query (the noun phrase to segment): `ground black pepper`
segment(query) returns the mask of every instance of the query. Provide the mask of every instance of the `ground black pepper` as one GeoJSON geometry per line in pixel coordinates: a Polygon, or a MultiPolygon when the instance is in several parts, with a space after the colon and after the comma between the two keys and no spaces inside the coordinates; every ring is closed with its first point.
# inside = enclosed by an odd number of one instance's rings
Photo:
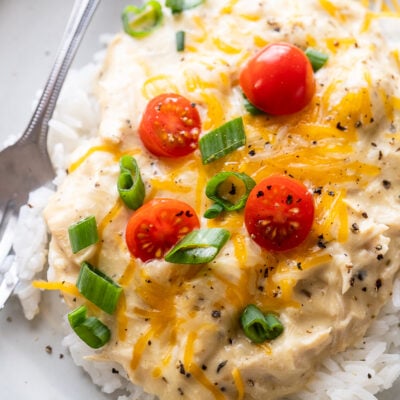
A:
{"type": "Polygon", "coordinates": [[[218,373],[220,372],[222,368],[224,368],[228,361],[229,360],[225,360],[221,362],[220,362],[217,367],[216,372],[218,373]]]}

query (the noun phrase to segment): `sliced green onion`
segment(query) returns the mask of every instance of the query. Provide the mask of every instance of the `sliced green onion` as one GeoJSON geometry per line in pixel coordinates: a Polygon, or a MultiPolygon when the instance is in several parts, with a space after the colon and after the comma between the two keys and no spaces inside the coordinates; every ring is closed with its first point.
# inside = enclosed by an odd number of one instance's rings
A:
{"type": "Polygon", "coordinates": [[[105,345],[110,339],[111,333],[108,327],[95,317],[87,317],[87,310],[86,306],[81,306],[68,314],[68,319],[71,326],[75,333],[89,346],[96,349],[101,347],[105,345]]]}
{"type": "Polygon", "coordinates": [[[177,245],[170,250],[165,257],[165,260],[172,263],[183,264],[200,264],[209,262],[213,260],[230,237],[229,231],[221,228],[215,228],[205,229],[206,228],[192,231],[179,241],[177,245]]]}
{"type": "Polygon", "coordinates": [[[244,207],[250,192],[256,184],[256,183],[251,177],[244,173],[232,172],[226,171],[228,172],[221,172],[217,174],[207,183],[206,192],[207,197],[214,201],[228,211],[238,210],[244,207]]]}
{"type": "Polygon", "coordinates": [[[81,294],[104,311],[110,314],[113,314],[115,310],[122,292],[122,288],[118,285],[110,278],[95,268],[87,262],[82,262],[80,272],[76,285],[81,294]]]}
{"type": "Polygon", "coordinates": [[[318,71],[327,61],[330,57],[328,55],[317,50],[312,48],[307,48],[305,52],[306,55],[311,63],[314,72],[318,71]]]}
{"type": "Polygon", "coordinates": [[[251,114],[252,115],[258,115],[265,114],[264,112],[251,103],[245,95],[243,92],[244,104],[244,106],[247,112],[251,114]]]}
{"type": "Polygon", "coordinates": [[[221,204],[215,203],[214,203],[205,211],[204,216],[205,218],[212,219],[217,217],[224,209],[224,208],[221,204]]]}
{"type": "Polygon", "coordinates": [[[74,254],[98,242],[99,238],[97,228],[96,220],[94,216],[89,216],[69,226],[68,231],[71,248],[74,254]]]}
{"type": "Polygon", "coordinates": [[[277,317],[272,314],[264,315],[258,307],[250,303],[244,310],[240,318],[241,325],[246,336],[255,343],[262,343],[267,340],[271,340],[277,338],[284,330],[283,326],[277,317]]]}
{"type": "Polygon", "coordinates": [[[143,203],[145,196],[145,187],[141,177],[140,171],[137,162],[132,156],[126,155],[120,158],[120,173],[117,184],[119,194],[122,200],[123,200],[127,207],[134,210],[138,209],[143,203]]]}
{"type": "Polygon", "coordinates": [[[184,51],[185,47],[185,31],[177,31],[176,34],[176,50],[179,52],[184,51]]]}
{"type": "Polygon", "coordinates": [[[228,122],[203,136],[199,141],[199,146],[201,153],[203,164],[207,164],[220,158],[226,155],[245,144],[246,139],[243,121],[241,117],[235,119],[228,122]]]}
{"type": "Polygon", "coordinates": [[[270,313],[265,315],[265,320],[266,320],[269,327],[269,335],[267,339],[272,340],[276,338],[282,334],[284,329],[282,324],[278,318],[273,314],[270,313]]]}
{"type": "Polygon", "coordinates": [[[140,38],[148,35],[157,27],[161,24],[163,18],[162,7],[158,1],[149,1],[141,7],[130,5],[126,6],[123,11],[121,16],[123,24],[124,31],[132,37],[140,38]]]}
{"type": "Polygon", "coordinates": [[[166,7],[168,7],[171,9],[172,13],[180,13],[185,10],[188,9],[196,7],[201,4],[206,0],[167,0],[166,3],[166,7]]]}

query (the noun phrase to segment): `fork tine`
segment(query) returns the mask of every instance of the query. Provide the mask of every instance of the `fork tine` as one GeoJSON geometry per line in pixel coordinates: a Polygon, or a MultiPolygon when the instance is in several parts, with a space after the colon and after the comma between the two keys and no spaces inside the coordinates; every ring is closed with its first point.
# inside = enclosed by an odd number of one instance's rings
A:
{"type": "Polygon", "coordinates": [[[16,228],[17,220],[17,216],[12,202],[8,202],[4,211],[1,217],[0,228],[0,265],[1,267],[4,261],[7,256],[11,252],[16,228]]]}
{"type": "Polygon", "coordinates": [[[4,307],[5,303],[16,287],[19,281],[18,274],[18,266],[15,260],[15,256],[10,254],[4,261],[4,265],[7,270],[0,284],[0,311],[4,307]]]}

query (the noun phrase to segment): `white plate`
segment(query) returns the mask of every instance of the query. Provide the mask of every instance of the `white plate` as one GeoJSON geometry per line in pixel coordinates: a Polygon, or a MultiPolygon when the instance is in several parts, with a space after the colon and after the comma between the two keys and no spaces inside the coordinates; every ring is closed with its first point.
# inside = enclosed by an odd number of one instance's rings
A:
{"type": "MultiPolygon", "coordinates": [[[[111,400],[117,397],[102,393],[93,385],[87,375],[74,365],[68,353],[61,345],[63,316],[66,311],[61,304],[56,293],[46,293],[41,307],[42,313],[31,322],[24,319],[19,303],[14,298],[9,302],[4,310],[0,312],[0,399],[21,400],[111,400]]],[[[44,83],[50,68],[69,13],[74,0],[16,0],[10,1],[0,0],[0,54],[2,54],[0,65],[0,141],[11,134],[18,135],[23,131],[29,119],[32,109],[32,101],[38,90],[44,83]]],[[[98,38],[100,33],[113,33],[120,29],[120,14],[123,6],[132,2],[120,0],[104,0],[99,7],[85,37],[74,64],[76,68],[90,61],[94,52],[100,49],[98,38]]],[[[400,391],[400,383],[394,388],[380,395],[379,400],[396,400],[400,391]]]]}

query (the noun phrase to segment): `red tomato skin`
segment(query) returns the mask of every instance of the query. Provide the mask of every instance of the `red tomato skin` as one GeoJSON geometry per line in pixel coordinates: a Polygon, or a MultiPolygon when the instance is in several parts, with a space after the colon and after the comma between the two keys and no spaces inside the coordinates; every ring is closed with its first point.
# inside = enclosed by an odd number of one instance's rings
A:
{"type": "Polygon", "coordinates": [[[262,49],[249,60],[240,73],[239,83],[244,93],[250,102],[255,106],[266,113],[273,115],[284,115],[296,113],[301,110],[309,104],[315,93],[315,81],[312,66],[306,55],[298,48],[288,43],[281,42],[268,45],[262,49]]]}
{"type": "Polygon", "coordinates": [[[163,258],[164,254],[178,242],[181,238],[194,229],[199,228],[200,225],[199,220],[193,208],[188,204],[178,200],[166,198],[156,198],[145,204],[133,213],[128,222],[125,233],[125,238],[127,246],[131,254],[135,257],[145,261],[157,258],[163,258]]]}
{"type": "Polygon", "coordinates": [[[145,147],[153,154],[160,157],[167,157],[171,158],[184,156],[189,154],[196,150],[198,146],[198,140],[201,129],[201,122],[199,113],[195,105],[186,98],[178,94],[172,93],[166,93],[155,97],[148,103],[141,120],[139,127],[139,135],[145,147]]]}
{"type": "Polygon", "coordinates": [[[254,187],[250,193],[246,204],[244,217],[246,227],[251,237],[258,245],[267,250],[278,252],[289,250],[294,248],[301,244],[307,237],[311,230],[314,219],[314,201],[312,195],[307,189],[304,184],[296,180],[283,175],[274,175],[264,179],[254,187]]]}

